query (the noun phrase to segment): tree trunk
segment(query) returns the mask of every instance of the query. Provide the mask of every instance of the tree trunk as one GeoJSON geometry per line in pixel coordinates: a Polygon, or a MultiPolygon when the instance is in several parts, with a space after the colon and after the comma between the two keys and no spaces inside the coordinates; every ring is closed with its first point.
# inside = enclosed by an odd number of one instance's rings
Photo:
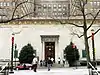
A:
{"type": "Polygon", "coordinates": [[[87,59],[87,68],[89,68],[88,62],[90,62],[90,56],[89,47],[87,35],[87,24],[86,17],[84,9],[84,7],[82,8],[83,18],[83,22],[84,26],[83,24],[84,28],[83,26],[84,34],[85,47],[87,59]]]}
{"type": "Polygon", "coordinates": [[[87,58],[87,68],[89,68],[89,66],[88,62],[90,62],[90,56],[89,47],[87,35],[87,31],[84,31],[84,36],[85,44],[85,48],[87,55],[86,54],[87,58]]]}

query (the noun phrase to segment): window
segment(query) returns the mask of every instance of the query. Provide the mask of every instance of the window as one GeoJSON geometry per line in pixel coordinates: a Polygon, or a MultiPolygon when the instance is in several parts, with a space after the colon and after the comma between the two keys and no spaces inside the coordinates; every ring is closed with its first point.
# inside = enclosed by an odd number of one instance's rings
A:
{"type": "Polygon", "coordinates": [[[97,2],[98,7],[100,4],[100,2],[97,2]]]}
{"type": "Polygon", "coordinates": [[[10,6],[9,2],[7,2],[7,6],[10,6]]]}
{"type": "Polygon", "coordinates": [[[97,12],[97,9],[94,9],[94,12],[97,12]]]}
{"type": "Polygon", "coordinates": [[[45,10],[46,6],[47,7],[45,3],[43,6],[45,10]]]}
{"type": "Polygon", "coordinates": [[[63,17],[66,17],[68,15],[66,14],[68,13],[64,12],[62,13],[63,17]]]}
{"type": "Polygon", "coordinates": [[[63,7],[63,11],[66,11],[66,9],[67,8],[63,7]]]}
{"type": "Polygon", "coordinates": [[[38,11],[41,11],[41,7],[39,5],[38,7],[38,11]]]}
{"type": "Polygon", "coordinates": [[[57,11],[57,9],[52,9],[55,11],[57,11]]]}
{"type": "Polygon", "coordinates": [[[93,2],[90,2],[91,6],[93,5],[93,2]]]}
{"type": "Polygon", "coordinates": [[[92,11],[93,11],[93,9],[89,9],[92,11]]]}
{"type": "Polygon", "coordinates": [[[55,13],[52,14],[55,15],[55,13]]]}
{"type": "Polygon", "coordinates": [[[51,7],[50,3],[48,6],[49,7],[51,7]]]}
{"type": "Polygon", "coordinates": [[[61,6],[62,5],[58,5],[59,9],[61,6]]]}
{"type": "Polygon", "coordinates": [[[41,16],[41,13],[38,13],[39,16],[41,16]]]}
{"type": "Polygon", "coordinates": [[[46,12],[46,9],[42,10],[45,12],[46,12]]]}
{"type": "Polygon", "coordinates": [[[57,15],[57,13],[53,13],[56,15],[57,15]]]}
{"type": "Polygon", "coordinates": [[[2,3],[1,1],[0,6],[3,6],[3,2],[2,3]]]}
{"type": "Polygon", "coordinates": [[[82,58],[86,58],[86,50],[82,50],[82,58]]]}
{"type": "Polygon", "coordinates": [[[53,7],[56,8],[57,6],[58,5],[54,4],[53,7]]]}
{"type": "Polygon", "coordinates": [[[87,9],[85,9],[85,12],[87,12],[87,9]]]}
{"type": "Polygon", "coordinates": [[[48,10],[51,11],[51,5],[49,3],[48,7],[48,10]]]}
{"type": "Polygon", "coordinates": [[[41,9],[41,6],[38,6],[38,9],[41,9]]]}
{"type": "Polygon", "coordinates": [[[6,2],[4,2],[4,6],[6,6],[6,2]]]}
{"type": "Polygon", "coordinates": [[[13,1],[12,6],[15,6],[15,2],[14,3],[13,1]]]}
{"type": "Polygon", "coordinates": [[[94,2],[95,7],[97,4],[97,2],[94,2]]]}
{"type": "Polygon", "coordinates": [[[58,9],[58,11],[62,11],[62,9],[58,9]]]}
{"type": "Polygon", "coordinates": [[[66,7],[66,5],[63,5],[63,7],[66,7]]]}
{"type": "Polygon", "coordinates": [[[42,13],[42,15],[45,15],[45,13],[42,13]]]}

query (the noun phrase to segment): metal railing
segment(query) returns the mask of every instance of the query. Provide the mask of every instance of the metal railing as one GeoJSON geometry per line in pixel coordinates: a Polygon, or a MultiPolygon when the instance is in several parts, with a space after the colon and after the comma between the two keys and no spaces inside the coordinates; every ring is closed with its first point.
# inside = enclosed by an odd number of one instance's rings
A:
{"type": "Polygon", "coordinates": [[[100,75],[97,69],[89,62],[88,62],[91,67],[92,68],[90,72],[92,73],[88,75],[95,75],[94,73],[96,73],[96,75],[99,75],[100,75]],[[93,70],[92,71],[92,69],[93,69],[93,70]]]}
{"type": "Polygon", "coordinates": [[[8,62],[4,65],[3,65],[0,71],[0,73],[4,74],[5,75],[9,75],[9,62],[8,62]]]}

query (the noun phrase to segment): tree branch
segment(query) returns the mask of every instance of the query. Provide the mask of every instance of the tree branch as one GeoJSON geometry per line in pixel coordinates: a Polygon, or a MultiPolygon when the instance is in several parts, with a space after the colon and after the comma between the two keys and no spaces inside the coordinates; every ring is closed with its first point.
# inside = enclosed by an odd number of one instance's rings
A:
{"type": "Polygon", "coordinates": [[[30,12],[32,13],[29,13],[20,17],[9,19],[11,20],[1,21],[0,22],[1,23],[7,23],[11,21],[19,19],[24,18],[24,17],[34,13],[35,12],[30,12]]]}
{"type": "Polygon", "coordinates": [[[73,25],[74,25],[74,26],[83,28],[85,26],[80,26],[76,24],[68,22],[66,23],[73,25]]]}
{"type": "MultiPolygon", "coordinates": [[[[100,31],[100,27],[98,30],[94,32],[94,35],[100,31]]],[[[93,36],[90,35],[90,36],[86,38],[88,39],[93,36]]]]}
{"type": "Polygon", "coordinates": [[[15,18],[11,19],[14,20],[24,18],[24,17],[34,13],[35,12],[31,12],[31,13],[26,14],[20,17],[15,18]]]}
{"type": "Polygon", "coordinates": [[[76,33],[73,32],[72,35],[75,35],[79,37],[77,38],[80,38],[84,35],[80,35],[80,36],[76,33]]]}
{"type": "Polygon", "coordinates": [[[12,18],[7,20],[1,20],[0,23],[7,23],[13,20],[24,18],[24,17],[34,13],[34,12],[27,13],[24,15],[20,17],[14,18],[14,15],[16,11],[19,6],[25,3],[30,3],[35,4],[32,2],[25,1],[23,2],[22,2],[16,5],[13,11],[12,18]]]}
{"type": "Polygon", "coordinates": [[[12,19],[13,19],[15,13],[17,8],[21,5],[28,2],[29,1],[25,1],[23,2],[18,4],[15,8],[13,12],[11,20],[12,19]]]}
{"type": "Polygon", "coordinates": [[[86,0],[82,0],[83,4],[83,6],[84,8],[87,3],[87,0],[85,1],[86,0]]]}
{"type": "Polygon", "coordinates": [[[91,13],[87,13],[86,16],[89,15],[91,15],[94,19],[94,15],[91,13]]]}
{"type": "Polygon", "coordinates": [[[80,1],[78,1],[78,3],[77,2],[76,0],[73,1],[73,0],[71,0],[72,6],[73,6],[79,9],[80,11],[82,7],[80,1]],[[74,2],[74,3],[73,2],[74,2]],[[79,3],[79,4],[78,4],[79,3]]]}
{"type": "MultiPolygon", "coordinates": [[[[76,26],[76,27],[81,27],[82,28],[83,26],[79,26],[80,25],[74,24],[74,23],[70,23],[70,22],[63,22],[60,19],[55,19],[55,18],[53,18],[55,21],[60,22],[60,24],[70,24],[76,26]]],[[[51,17],[52,18],[52,17],[51,17]]]]}
{"type": "Polygon", "coordinates": [[[92,26],[95,21],[95,20],[99,14],[100,12],[100,10],[99,10],[96,15],[95,15],[93,20],[92,21],[90,25],[86,30],[87,30],[92,26]]]}

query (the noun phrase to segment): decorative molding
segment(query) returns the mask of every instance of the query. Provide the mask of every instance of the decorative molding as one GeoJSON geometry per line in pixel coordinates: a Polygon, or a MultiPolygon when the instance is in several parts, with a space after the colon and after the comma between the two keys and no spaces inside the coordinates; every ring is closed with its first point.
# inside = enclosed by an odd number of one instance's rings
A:
{"type": "MultiPolygon", "coordinates": [[[[28,20],[17,20],[6,23],[1,23],[0,25],[38,25],[38,24],[42,25],[46,25],[46,24],[50,25],[54,24],[52,25],[61,25],[59,21],[59,20],[55,19],[57,20],[51,19],[37,19],[39,20],[35,19],[32,19],[28,20]]],[[[67,25],[66,21],[73,22],[71,23],[83,24],[83,19],[72,19],[70,20],[64,19],[61,20],[64,24],[65,22],[67,26],[68,24],[67,25]]],[[[95,24],[100,24],[100,19],[96,19],[94,23],[95,24]]],[[[91,19],[87,19],[87,23],[90,24],[92,20],[91,19]]]]}
{"type": "Polygon", "coordinates": [[[58,43],[59,39],[59,35],[40,35],[41,39],[41,42],[56,42],[57,41],[58,43]]]}

